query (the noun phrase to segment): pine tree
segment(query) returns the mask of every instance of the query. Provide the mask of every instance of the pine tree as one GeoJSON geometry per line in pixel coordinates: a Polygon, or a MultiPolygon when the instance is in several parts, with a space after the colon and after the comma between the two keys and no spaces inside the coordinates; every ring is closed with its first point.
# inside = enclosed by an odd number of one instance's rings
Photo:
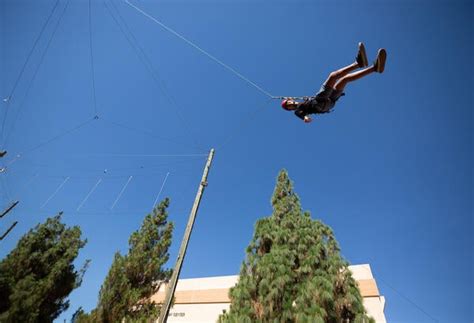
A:
{"type": "Polygon", "coordinates": [[[228,312],[220,316],[220,322],[327,322],[331,323],[350,322],[375,322],[366,315],[359,289],[348,268],[348,264],[340,255],[340,249],[331,229],[319,221],[312,220],[309,213],[302,211],[299,199],[293,190],[293,185],[284,169],[279,175],[271,201],[273,208],[272,215],[257,221],[253,238],[248,247],[246,259],[242,265],[238,283],[230,291],[231,304],[228,312]]]}
{"type": "Polygon", "coordinates": [[[126,276],[125,269],[125,258],[116,251],[113,262],[109,271],[100,290],[99,297],[99,305],[95,313],[92,314],[96,316],[95,319],[101,322],[118,322],[125,317],[129,308],[133,307],[130,295],[131,286],[126,276]]]}
{"type": "Polygon", "coordinates": [[[73,263],[78,255],[80,249],[86,244],[86,240],[81,240],[81,229],[76,226],[68,228],[61,221],[61,213],[53,218],[48,218],[45,223],[39,224],[20,239],[17,245],[0,263],[0,322],[51,322],[70,306],[67,297],[72,291],[81,285],[82,279],[88,264],[88,260],[80,270],[76,271],[73,263]]]}
{"type": "Polygon", "coordinates": [[[169,205],[169,199],[165,199],[154,209],[152,214],[148,214],[145,218],[140,229],[136,231],[130,236],[128,253],[124,256],[117,252],[107,276],[100,290],[97,308],[89,314],[85,314],[81,311],[76,312],[75,322],[120,322],[124,319],[128,322],[143,322],[159,316],[159,306],[151,300],[151,296],[157,292],[161,284],[170,278],[171,270],[162,268],[169,258],[168,248],[171,244],[173,225],[167,221],[167,209],[169,205]]]}
{"type": "Polygon", "coordinates": [[[93,323],[97,321],[95,312],[94,312],[91,314],[86,314],[82,307],[79,307],[73,315],[70,322],[73,323],[93,323]]]}

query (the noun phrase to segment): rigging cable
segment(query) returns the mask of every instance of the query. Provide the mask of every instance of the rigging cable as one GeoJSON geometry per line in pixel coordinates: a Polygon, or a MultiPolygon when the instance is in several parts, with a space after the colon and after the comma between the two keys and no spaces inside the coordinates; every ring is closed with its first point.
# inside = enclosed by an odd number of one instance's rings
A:
{"type": "Polygon", "coordinates": [[[96,95],[95,79],[94,60],[93,53],[92,32],[92,27],[91,0],[89,0],[88,5],[88,10],[89,34],[89,38],[90,58],[91,68],[92,84],[92,88],[93,104],[95,116],[98,116],[97,104],[96,95]]]}
{"type": "Polygon", "coordinates": [[[70,178],[71,177],[66,177],[64,180],[57,188],[49,197],[41,206],[40,209],[43,209],[46,205],[60,190],[66,183],[70,178]]]}
{"type": "MultiPolygon", "coordinates": [[[[43,53],[31,79],[28,85],[24,96],[14,120],[13,119],[12,125],[4,141],[3,140],[3,127],[2,130],[2,139],[3,143],[1,146],[4,148],[7,144],[11,134],[13,131],[17,120],[22,111],[22,109],[25,103],[35,79],[47,53],[49,48],[61,22],[65,12],[71,0],[67,0],[66,4],[63,9],[58,20],[57,21],[53,31],[48,41],[45,49],[43,53]]],[[[6,119],[5,117],[4,123],[6,119]]]]}
{"type": "Polygon", "coordinates": [[[29,153],[34,151],[40,148],[69,134],[83,127],[88,124],[94,120],[96,120],[96,118],[95,117],[87,120],[74,127],[63,132],[51,138],[46,141],[35,146],[29,149],[24,153],[23,152],[22,157],[25,153],[29,153]]]}
{"type": "MultiPolygon", "coordinates": [[[[385,281],[380,275],[381,274],[377,274],[377,280],[381,282],[392,290],[420,311],[435,322],[439,322],[439,320],[434,317],[427,312],[420,306],[412,300],[399,291],[394,287],[385,281]]],[[[370,269],[366,267],[361,267],[364,269],[373,277],[373,275],[370,269]]],[[[348,258],[341,254],[344,258],[348,259],[350,258],[348,258]]]]}
{"type": "Polygon", "coordinates": [[[41,38],[55,11],[59,3],[59,0],[57,0],[54,5],[49,15],[44,23],[41,28],[40,32],[37,36],[31,49],[30,50],[17,78],[16,79],[12,88],[9,95],[5,98],[3,100],[6,104],[3,122],[2,123],[1,136],[3,140],[3,136],[6,120],[8,115],[8,111],[10,106],[13,95],[25,70],[38,43],[41,38]]]}
{"type": "Polygon", "coordinates": [[[168,91],[166,84],[155,69],[151,60],[146,53],[129,27],[126,21],[121,14],[114,2],[112,0],[109,2],[122,22],[123,27],[117,19],[105,1],[104,0],[104,5],[115,23],[118,27],[139,59],[152,76],[153,81],[157,84],[160,91],[175,109],[174,110],[178,118],[183,125],[190,136],[193,140],[195,146],[200,148],[201,147],[197,141],[197,137],[191,133],[191,128],[183,115],[182,109],[174,97],[168,91]]]}
{"type": "Polygon", "coordinates": [[[100,156],[119,157],[199,157],[208,156],[208,154],[120,154],[105,153],[101,154],[90,154],[88,155],[95,156],[100,156]]]}
{"type": "Polygon", "coordinates": [[[243,129],[254,120],[257,115],[262,109],[265,105],[261,105],[260,107],[256,109],[247,116],[247,118],[242,119],[239,124],[234,131],[234,132],[229,135],[216,149],[216,150],[220,150],[221,149],[225,146],[239,134],[242,130],[243,129]]]}
{"type": "Polygon", "coordinates": [[[247,78],[228,65],[223,62],[200,47],[177,32],[164,24],[138,7],[131,3],[127,0],[124,1],[131,7],[163,28],[169,32],[182,40],[209,58],[225,68],[234,74],[238,77],[254,87],[256,89],[270,98],[274,99],[275,97],[267,91],[262,88],[258,85],[247,78]]]}
{"type": "MultiPolygon", "coordinates": [[[[32,178],[28,180],[19,187],[14,193],[15,196],[19,196],[19,193],[23,191],[37,178],[39,174],[37,172],[32,178]]],[[[63,178],[65,177],[60,177],[63,178]]]]}
{"type": "Polygon", "coordinates": [[[6,196],[8,200],[12,200],[12,196],[10,192],[9,185],[8,187],[7,179],[3,177],[5,176],[0,176],[0,182],[3,187],[3,189],[5,193],[5,198],[6,196]]]}
{"type": "Polygon", "coordinates": [[[129,177],[126,183],[122,189],[114,202],[110,208],[110,210],[114,210],[113,209],[121,197],[131,180],[132,180],[133,176],[129,176],[129,177]]]}
{"type": "MultiPolygon", "coordinates": [[[[271,99],[278,99],[284,97],[278,97],[274,96],[238,72],[234,69],[206,51],[180,34],[159,21],[128,1],[129,0],[125,0],[126,3],[133,8],[143,15],[159,25],[166,30],[176,36],[208,57],[236,75],[237,76],[251,85],[261,92],[266,95],[271,99]]],[[[255,112],[249,114],[249,116],[241,121],[234,133],[230,134],[228,138],[223,141],[219,148],[220,149],[233,139],[241,130],[244,126],[252,121],[256,116],[259,110],[255,110],[255,112]]]]}
{"type": "Polygon", "coordinates": [[[162,184],[158,194],[157,195],[157,196],[152,206],[153,210],[156,207],[158,200],[161,194],[168,177],[170,174],[170,172],[167,172],[167,173],[162,184]]]}
{"type": "MultiPolygon", "coordinates": [[[[149,131],[133,127],[125,124],[110,120],[106,117],[101,116],[101,121],[121,128],[126,129],[132,132],[141,133],[139,134],[145,135],[151,138],[172,142],[185,145],[187,143],[180,141],[173,138],[163,137],[155,134],[149,131]]],[[[193,145],[196,148],[200,148],[199,146],[193,145]]]]}
{"type": "Polygon", "coordinates": [[[24,188],[30,185],[39,175],[39,173],[36,173],[35,175],[26,182],[24,184],[22,188],[24,188]]]}
{"type": "Polygon", "coordinates": [[[389,284],[378,275],[378,278],[381,282],[392,290],[404,299],[411,304],[421,312],[435,322],[439,322],[439,320],[434,317],[427,312],[420,306],[412,300],[399,291],[389,284]]]}
{"type": "MultiPolygon", "coordinates": [[[[191,163],[202,160],[200,158],[189,158],[178,161],[174,159],[158,163],[154,162],[153,166],[143,166],[143,165],[132,167],[108,168],[107,169],[109,173],[113,173],[123,171],[130,171],[159,170],[165,167],[168,168],[178,165],[186,164],[188,166],[192,165],[191,163]]],[[[64,171],[76,171],[97,173],[98,172],[104,172],[104,168],[93,168],[72,166],[74,167],[63,168],[64,171]]],[[[122,157],[198,157],[209,156],[208,155],[201,155],[144,155],[118,155],[122,157]]],[[[31,167],[50,169],[57,169],[57,167],[50,164],[42,164],[27,162],[31,167]]],[[[68,157],[78,156],[79,157],[91,156],[100,157],[107,157],[109,156],[116,157],[116,154],[106,154],[96,155],[83,153],[85,154],[69,155],[68,157]]],[[[115,177],[126,177],[132,174],[125,174],[120,175],[108,175],[108,178],[115,177]]],[[[64,178],[66,176],[58,175],[56,177],[64,178]]],[[[66,156],[62,155],[64,163],[68,164],[64,161],[66,156]]],[[[134,175],[137,176],[148,176],[144,174],[145,175],[134,175]]],[[[23,160],[24,164],[27,161],[23,160]]],[[[92,178],[98,177],[96,176],[92,178]]]]}
{"type": "Polygon", "coordinates": [[[90,196],[95,190],[102,181],[102,178],[99,178],[99,179],[96,183],[83,200],[80,204],[76,210],[77,211],[79,211],[88,199],[90,196]]]}
{"type": "Polygon", "coordinates": [[[61,133],[53,137],[26,150],[22,153],[17,154],[16,158],[7,165],[10,165],[12,164],[21,158],[26,154],[28,154],[44,146],[65,136],[83,127],[88,124],[94,120],[96,120],[96,117],[87,120],[77,125],[72,128],[68,129],[61,133]]]}

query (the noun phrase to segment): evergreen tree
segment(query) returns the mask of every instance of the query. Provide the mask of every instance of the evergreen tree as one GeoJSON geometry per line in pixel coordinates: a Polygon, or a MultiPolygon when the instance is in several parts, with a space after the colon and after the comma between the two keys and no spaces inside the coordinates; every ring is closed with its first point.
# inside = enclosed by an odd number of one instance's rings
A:
{"type": "Polygon", "coordinates": [[[168,248],[171,244],[173,225],[167,221],[167,209],[169,205],[169,199],[165,199],[154,209],[152,214],[146,216],[140,229],[130,236],[128,253],[124,256],[117,252],[111,267],[99,293],[98,307],[89,314],[84,314],[82,310],[74,316],[75,322],[102,322],[111,323],[120,322],[124,319],[128,322],[144,322],[159,316],[159,306],[151,300],[151,296],[157,292],[161,284],[170,278],[171,270],[162,268],[169,258],[168,248]]]}
{"type": "Polygon", "coordinates": [[[273,208],[273,215],[257,221],[253,238],[248,247],[246,259],[242,265],[238,283],[230,291],[231,304],[229,312],[220,316],[220,322],[327,322],[331,323],[350,322],[375,322],[366,315],[359,289],[348,268],[348,264],[340,255],[340,249],[331,229],[319,221],[312,220],[308,212],[302,212],[299,199],[293,190],[293,185],[284,169],[279,175],[271,201],[273,208]]]}
{"type": "Polygon", "coordinates": [[[82,247],[86,244],[86,240],[81,240],[81,231],[79,227],[67,228],[61,221],[61,213],[53,218],[48,218],[45,223],[39,224],[20,239],[17,245],[0,263],[0,322],[51,322],[70,306],[67,297],[72,291],[81,285],[82,279],[88,264],[88,260],[80,270],[76,271],[73,263],[82,247]]]}
{"type": "Polygon", "coordinates": [[[85,323],[92,322],[90,319],[89,315],[85,313],[82,307],[79,307],[79,308],[73,315],[71,319],[71,323],[85,323]]]}

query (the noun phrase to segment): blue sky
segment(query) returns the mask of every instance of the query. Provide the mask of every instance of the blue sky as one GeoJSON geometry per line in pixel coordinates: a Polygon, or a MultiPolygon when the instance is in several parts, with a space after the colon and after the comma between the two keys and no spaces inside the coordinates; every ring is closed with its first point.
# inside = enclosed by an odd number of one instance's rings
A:
{"type": "MultiPolygon", "coordinates": [[[[1,102],[0,118],[6,118],[4,137],[9,156],[0,161],[8,170],[0,176],[1,205],[18,198],[21,204],[2,222],[2,228],[17,219],[18,225],[1,245],[0,258],[6,255],[29,228],[64,209],[64,220],[71,225],[80,225],[88,242],[77,261],[93,260],[81,287],[71,294],[71,307],[58,321],[69,318],[80,305],[89,310],[95,306],[99,289],[116,251],[126,251],[128,237],[152,206],[168,173],[161,195],[171,197],[170,219],[176,224],[170,267],[174,261],[209,149],[215,146],[216,154],[181,276],[185,278],[237,274],[256,220],[271,213],[270,200],[278,170],[287,168],[304,208],[333,228],[346,258],[353,264],[370,263],[382,294],[386,297],[386,315],[389,322],[472,322],[473,289],[472,189],[473,177],[473,70],[473,5],[467,1],[166,1],[136,0],[132,2],[275,96],[297,96],[315,94],[330,71],[352,62],[359,41],[365,42],[370,61],[381,46],[388,49],[386,73],[369,77],[349,85],[333,113],[319,117],[307,126],[258,90],[119,0],[92,1],[92,44],[96,106],[93,97],[87,0],[71,0],[54,36],[53,31],[67,0],[61,0],[30,58],[9,103],[1,102]],[[146,55],[140,59],[141,51],[131,46],[109,12],[120,22],[116,7],[146,55]],[[119,201],[110,209],[129,177],[133,176],[119,201]],[[156,74],[143,64],[148,58],[156,74]],[[89,192],[100,181],[96,188],[79,209],[89,192]],[[68,178],[56,195],[51,194],[68,178]]],[[[1,97],[8,97],[55,1],[1,0],[1,97]]]]}

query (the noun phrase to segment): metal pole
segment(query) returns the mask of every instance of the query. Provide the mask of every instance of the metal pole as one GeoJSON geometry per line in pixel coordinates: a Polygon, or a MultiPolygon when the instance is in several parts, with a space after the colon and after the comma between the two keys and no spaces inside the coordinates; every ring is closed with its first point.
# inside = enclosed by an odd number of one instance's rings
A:
{"type": "Polygon", "coordinates": [[[15,221],[4,234],[0,236],[0,241],[4,239],[17,224],[19,222],[15,221]]]}
{"type": "Polygon", "coordinates": [[[4,216],[12,210],[19,202],[20,201],[16,201],[14,202],[6,209],[0,213],[0,218],[4,217],[4,216]]]}
{"type": "MultiPolygon", "coordinates": [[[[15,207],[18,205],[19,201],[15,201],[6,209],[0,214],[0,218],[1,218],[7,214],[15,207]]],[[[17,224],[18,222],[16,221],[6,230],[7,231],[0,236],[0,241],[4,239],[17,224]]]]}
{"type": "Polygon", "coordinates": [[[165,300],[162,307],[160,312],[159,323],[163,323],[167,322],[169,312],[179,276],[186,252],[186,251],[197,213],[202,196],[204,190],[207,185],[207,178],[208,174],[214,154],[214,149],[211,149],[204,170],[203,174],[197,193],[189,218],[188,222],[178,255],[175,267],[171,278],[169,282],[165,300]]]}

